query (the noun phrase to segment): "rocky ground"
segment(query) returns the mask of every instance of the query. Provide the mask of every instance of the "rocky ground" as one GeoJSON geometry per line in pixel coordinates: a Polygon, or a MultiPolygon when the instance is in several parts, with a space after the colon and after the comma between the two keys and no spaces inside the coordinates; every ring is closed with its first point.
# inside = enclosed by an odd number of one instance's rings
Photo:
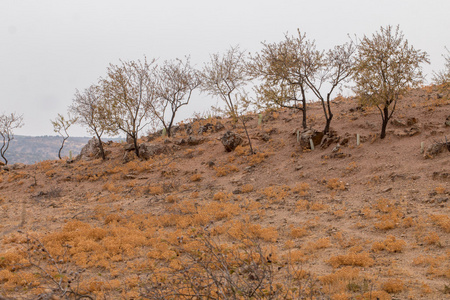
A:
{"type": "MultiPolygon", "coordinates": [[[[268,298],[306,296],[318,299],[445,299],[450,297],[450,155],[445,139],[450,140],[450,102],[430,87],[412,91],[401,100],[389,125],[387,137],[379,140],[381,118],[377,108],[361,108],[354,98],[337,97],[332,104],[334,114],[331,136],[317,138],[314,150],[310,149],[309,138],[315,139],[324,126],[321,106],[317,103],[310,104],[308,114],[309,131],[302,131],[300,114],[288,110],[268,111],[261,116],[248,114],[246,124],[255,154],[249,156],[250,148],[242,124],[219,118],[199,120],[180,125],[173,138],[146,137],[141,140],[142,159],[136,158],[131,145],[115,143],[106,144],[108,157],[106,161],[90,156],[95,147],[75,161],[58,160],[29,165],[18,164],[6,167],[0,172],[0,233],[3,241],[0,247],[0,296],[27,299],[89,295],[93,298],[156,299],[155,292],[169,291],[161,274],[175,286],[187,283],[174,274],[189,265],[191,272],[198,261],[187,254],[206,245],[195,246],[200,232],[208,231],[208,240],[222,247],[259,249],[265,261],[255,265],[267,267],[274,275],[264,282],[264,288],[279,285],[275,290],[261,292],[268,298]],[[243,141],[234,151],[226,152],[221,139],[228,130],[239,135],[243,141]]],[[[255,280],[240,274],[247,279],[246,284],[255,280]]]]}

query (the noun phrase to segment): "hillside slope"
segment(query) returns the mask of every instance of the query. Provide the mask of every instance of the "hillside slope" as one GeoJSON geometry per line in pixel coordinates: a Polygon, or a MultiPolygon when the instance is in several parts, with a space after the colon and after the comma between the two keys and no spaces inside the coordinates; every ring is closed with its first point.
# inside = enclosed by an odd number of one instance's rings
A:
{"type": "MultiPolygon", "coordinates": [[[[248,116],[247,126],[256,154],[248,156],[249,148],[245,143],[232,152],[225,152],[220,139],[228,129],[245,136],[242,126],[226,119],[198,120],[185,126],[193,132],[190,141],[185,130],[179,130],[173,139],[142,139],[162,153],[145,160],[137,159],[120,144],[108,144],[108,160],[47,161],[0,173],[0,230],[3,242],[0,246],[0,296],[16,298],[57,297],[88,295],[100,298],[186,299],[195,294],[200,298],[207,296],[255,298],[372,299],[444,299],[450,297],[450,152],[445,150],[432,158],[421,153],[421,142],[427,148],[450,137],[450,127],[444,124],[450,113],[450,101],[438,97],[431,87],[412,91],[400,104],[384,140],[377,138],[382,120],[377,109],[360,109],[354,99],[339,97],[333,101],[334,118],[331,126],[341,144],[346,137],[347,143],[337,148],[335,142],[325,148],[303,149],[297,141],[296,133],[301,124],[300,115],[288,110],[266,112],[260,125],[257,116],[248,116]],[[197,134],[209,122],[212,130],[197,134]],[[217,123],[224,125],[225,129],[214,130],[217,123]],[[358,147],[356,134],[360,135],[361,143],[358,147]]],[[[324,127],[320,106],[315,102],[309,106],[308,125],[318,130],[324,127]]]]}

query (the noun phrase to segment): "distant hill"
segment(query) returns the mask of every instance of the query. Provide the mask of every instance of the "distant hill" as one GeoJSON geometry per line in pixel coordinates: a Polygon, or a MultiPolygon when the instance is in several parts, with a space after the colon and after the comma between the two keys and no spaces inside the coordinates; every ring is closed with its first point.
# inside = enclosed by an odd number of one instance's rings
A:
{"type": "MultiPolygon", "coordinates": [[[[8,160],[8,164],[18,163],[33,164],[33,163],[45,160],[51,160],[58,159],[58,152],[62,142],[62,138],[59,136],[26,136],[16,135],[10,144],[10,148],[6,151],[6,156],[8,160]]],[[[69,156],[71,150],[73,157],[79,154],[82,148],[93,137],[70,137],[65,144],[62,152],[62,156],[69,156]]],[[[104,140],[105,142],[109,140],[117,141],[124,140],[121,138],[109,138],[104,140]]]]}

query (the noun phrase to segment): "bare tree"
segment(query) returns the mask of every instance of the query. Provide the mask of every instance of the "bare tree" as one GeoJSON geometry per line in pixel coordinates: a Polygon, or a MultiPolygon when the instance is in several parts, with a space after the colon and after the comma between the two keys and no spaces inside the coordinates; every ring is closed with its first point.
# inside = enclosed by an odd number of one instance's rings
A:
{"type": "Polygon", "coordinates": [[[254,77],[262,79],[263,82],[256,90],[260,100],[268,106],[274,105],[281,107],[291,108],[302,111],[302,127],[307,128],[306,95],[306,91],[308,87],[306,83],[306,76],[314,76],[308,72],[315,70],[305,68],[305,58],[306,52],[309,48],[314,47],[314,43],[309,42],[306,38],[306,34],[301,34],[299,31],[297,37],[285,35],[285,40],[278,43],[267,44],[263,42],[263,49],[252,58],[252,62],[248,66],[248,71],[254,77]]]}
{"type": "Polygon", "coordinates": [[[157,83],[155,87],[157,100],[152,102],[151,103],[152,111],[157,118],[161,121],[169,137],[171,136],[171,130],[176,114],[180,107],[187,105],[190,101],[193,90],[197,88],[200,84],[200,80],[197,71],[192,68],[190,64],[190,59],[188,56],[185,61],[178,59],[174,61],[165,61],[164,65],[158,68],[156,72],[156,77],[157,83]]]}
{"type": "Polygon", "coordinates": [[[61,146],[58,152],[58,155],[59,159],[62,159],[61,154],[63,148],[66,141],[69,137],[68,130],[72,124],[74,124],[77,120],[77,118],[72,117],[69,115],[67,119],[66,119],[63,115],[59,114],[55,120],[51,120],[54,130],[57,133],[63,138],[61,146]]]}
{"type": "Polygon", "coordinates": [[[446,55],[444,54],[443,56],[446,62],[445,65],[445,69],[440,71],[436,72],[433,73],[433,82],[438,85],[442,91],[443,92],[447,94],[447,98],[450,94],[450,53],[449,49],[446,48],[447,53],[446,55]]]}
{"type": "Polygon", "coordinates": [[[211,55],[210,63],[205,64],[201,74],[201,81],[202,79],[201,89],[211,95],[218,97],[224,101],[226,105],[225,112],[233,118],[237,118],[239,105],[241,105],[240,101],[244,93],[243,88],[247,83],[249,79],[247,75],[244,57],[244,52],[240,50],[238,46],[230,48],[223,56],[216,54],[211,55]]]}
{"type": "Polygon", "coordinates": [[[155,59],[148,62],[145,57],[143,61],[121,61],[122,65],[110,65],[107,72],[107,78],[101,81],[104,94],[110,116],[115,126],[133,140],[136,155],[139,157],[139,149],[138,144],[139,132],[150,123],[147,122],[150,117],[151,106],[156,97],[154,73],[154,65],[155,59]]]}
{"type": "Polygon", "coordinates": [[[96,136],[101,153],[102,159],[106,159],[106,157],[101,138],[104,133],[109,133],[115,135],[117,134],[117,130],[114,126],[110,117],[102,94],[101,87],[92,84],[90,87],[81,92],[77,90],[74,97],[72,107],[71,105],[70,110],[78,119],[78,123],[88,128],[88,131],[96,136]]]}
{"type": "Polygon", "coordinates": [[[335,46],[326,53],[325,52],[316,50],[313,42],[305,51],[304,63],[305,65],[304,72],[305,83],[313,93],[321,102],[326,120],[326,124],[323,133],[325,134],[329,132],[330,126],[333,116],[331,108],[331,97],[333,92],[344,82],[349,79],[352,73],[353,61],[353,55],[356,49],[351,41],[342,45],[335,46]],[[327,88],[326,96],[322,91],[325,88],[327,88]]]}
{"type": "Polygon", "coordinates": [[[15,114],[14,112],[9,115],[4,114],[0,115],[0,134],[2,137],[2,146],[0,149],[0,154],[4,161],[6,166],[9,163],[5,155],[7,150],[9,149],[10,142],[14,139],[14,129],[19,128],[23,126],[23,116],[15,114]]]}
{"type": "Polygon", "coordinates": [[[382,119],[381,139],[385,138],[387,125],[395,110],[397,102],[400,96],[406,93],[409,88],[417,86],[422,82],[423,78],[421,64],[425,62],[429,63],[427,53],[413,48],[404,37],[398,26],[395,29],[390,25],[385,28],[381,27],[380,31],[373,34],[371,38],[366,36],[361,40],[358,46],[358,52],[354,69],[354,77],[356,84],[355,92],[358,94],[362,102],[368,105],[376,106],[380,112],[382,119]]]}

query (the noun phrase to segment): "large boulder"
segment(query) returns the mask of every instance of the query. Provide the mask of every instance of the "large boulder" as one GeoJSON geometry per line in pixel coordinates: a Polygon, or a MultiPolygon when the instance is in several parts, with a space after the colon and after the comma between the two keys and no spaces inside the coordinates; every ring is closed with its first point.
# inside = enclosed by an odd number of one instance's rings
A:
{"type": "MultiPolygon", "coordinates": [[[[323,132],[315,130],[316,129],[311,128],[307,128],[300,132],[299,133],[299,142],[301,147],[307,149],[311,149],[310,140],[311,138],[315,147],[316,146],[320,145],[324,136],[323,132]]],[[[297,130],[296,129],[295,134],[297,134],[297,130]]]]}
{"type": "Polygon", "coordinates": [[[86,160],[90,160],[95,159],[101,157],[101,152],[98,140],[97,138],[92,138],[81,150],[80,154],[78,158],[81,159],[86,160]]]}
{"type": "Polygon", "coordinates": [[[142,142],[139,146],[139,156],[144,159],[148,159],[156,155],[157,155],[168,152],[169,150],[168,146],[159,144],[143,143],[142,142]]]}
{"type": "Polygon", "coordinates": [[[228,131],[222,136],[221,141],[224,146],[226,151],[229,152],[233,151],[239,145],[243,142],[243,139],[237,134],[231,131],[228,131]]]}

